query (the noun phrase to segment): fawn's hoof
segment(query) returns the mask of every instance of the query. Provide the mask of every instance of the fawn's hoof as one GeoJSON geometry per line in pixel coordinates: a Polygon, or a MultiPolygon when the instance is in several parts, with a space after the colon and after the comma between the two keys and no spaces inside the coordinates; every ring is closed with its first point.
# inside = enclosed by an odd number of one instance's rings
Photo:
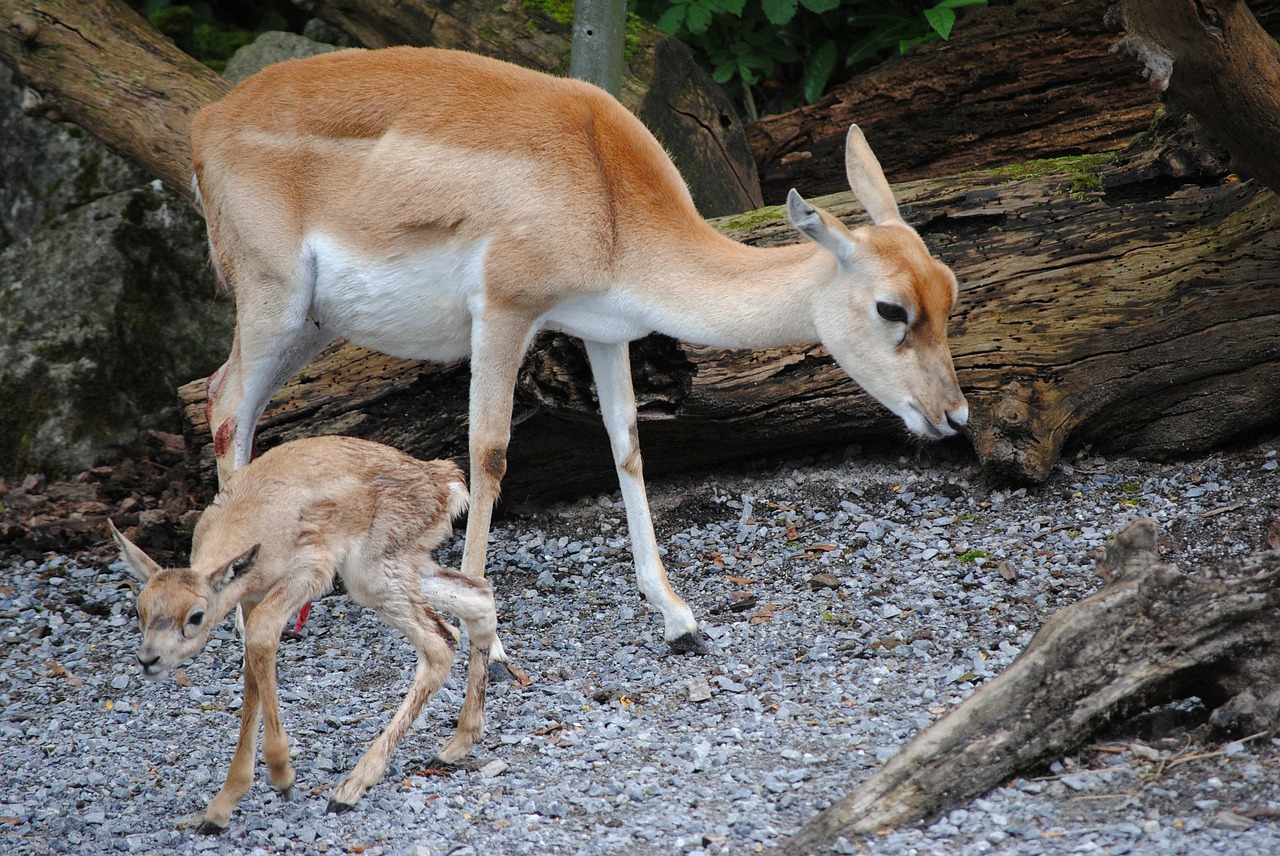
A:
{"type": "Polygon", "coordinates": [[[701,632],[695,630],[667,642],[674,653],[685,653],[689,652],[701,655],[710,653],[711,649],[701,632]]]}
{"type": "Polygon", "coordinates": [[[197,828],[197,832],[202,835],[219,835],[226,831],[227,826],[218,824],[212,820],[204,819],[197,828]]]}
{"type": "Polygon", "coordinates": [[[327,814],[339,814],[347,812],[353,808],[355,804],[343,802],[335,799],[330,799],[325,810],[327,814]]]}

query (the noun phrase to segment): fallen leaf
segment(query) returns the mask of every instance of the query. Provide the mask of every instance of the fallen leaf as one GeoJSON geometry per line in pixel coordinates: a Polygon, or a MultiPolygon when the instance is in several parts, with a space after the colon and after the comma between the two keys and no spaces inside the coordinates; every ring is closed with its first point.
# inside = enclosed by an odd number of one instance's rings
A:
{"type": "Polygon", "coordinates": [[[754,626],[769,622],[775,616],[776,604],[763,604],[757,612],[752,614],[749,618],[749,625],[754,626]]]}
{"type": "Polygon", "coordinates": [[[727,576],[726,575],[725,580],[736,585],[748,585],[760,582],[759,579],[741,577],[727,576]]]}
{"type": "Polygon", "coordinates": [[[523,688],[530,686],[533,682],[521,668],[514,666],[509,663],[503,663],[508,671],[516,680],[519,686],[523,688]]]}
{"type": "Polygon", "coordinates": [[[758,601],[755,595],[749,591],[735,591],[730,594],[730,602],[729,607],[731,611],[738,612],[744,612],[755,607],[758,601]]]}
{"type": "Polygon", "coordinates": [[[788,528],[785,534],[784,539],[787,541],[799,541],[799,535],[795,525],[791,524],[788,528]]]}
{"type": "Polygon", "coordinates": [[[701,557],[702,561],[713,563],[718,567],[723,568],[724,564],[721,554],[717,551],[713,551],[705,554],[701,557]]]}
{"type": "Polygon", "coordinates": [[[564,728],[563,723],[554,723],[533,733],[536,736],[541,736],[546,735],[564,728]]]}
{"type": "Polygon", "coordinates": [[[177,669],[174,673],[174,679],[176,684],[185,688],[189,688],[193,686],[193,684],[183,669],[177,669]]]}

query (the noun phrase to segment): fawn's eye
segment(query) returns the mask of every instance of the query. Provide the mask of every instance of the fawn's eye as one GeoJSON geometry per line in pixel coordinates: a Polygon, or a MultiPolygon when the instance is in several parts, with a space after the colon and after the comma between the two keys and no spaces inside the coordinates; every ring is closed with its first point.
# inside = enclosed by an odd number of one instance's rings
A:
{"type": "Polygon", "coordinates": [[[205,612],[197,611],[188,616],[187,622],[189,626],[198,627],[203,621],[205,616],[205,612]]]}
{"type": "Polygon", "coordinates": [[[877,312],[881,318],[892,323],[908,323],[908,314],[906,308],[900,304],[888,301],[877,301],[876,306],[877,312]]]}

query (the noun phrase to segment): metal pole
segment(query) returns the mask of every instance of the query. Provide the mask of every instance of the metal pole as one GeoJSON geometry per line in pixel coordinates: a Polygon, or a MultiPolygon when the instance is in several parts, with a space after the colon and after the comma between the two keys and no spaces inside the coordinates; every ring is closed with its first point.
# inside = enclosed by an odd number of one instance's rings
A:
{"type": "Polygon", "coordinates": [[[617,97],[621,91],[626,25],[627,0],[575,0],[570,72],[571,76],[596,84],[617,97]]]}

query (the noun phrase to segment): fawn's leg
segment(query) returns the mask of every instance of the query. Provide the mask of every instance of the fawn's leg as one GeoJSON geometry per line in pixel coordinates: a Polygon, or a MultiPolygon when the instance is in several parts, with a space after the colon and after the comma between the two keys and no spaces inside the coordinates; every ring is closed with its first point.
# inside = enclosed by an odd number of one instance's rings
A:
{"type": "MultiPolygon", "coordinates": [[[[223,786],[208,804],[204,818],[197,831],[203,834],[219,834],[227,828],[232,810],[248,791],[252,783],[257,750],[257,738],[260,720],[260,697],[257,677],[246,657],[243,672],[244,692],[240,717],[241,721],[237,745],[223,786]]],[[[243,604],[244,616],[252,615],[253,605],[243,604]]]]}
{"type": "Polygon", "coordinates": [[[387,568],[384,579],[403,582],[391,596],[380,596],[379,601],[365,604],[375,609],[384,621],[404,633],[417,652],[417,662],[413,681],[406,696],[383,732],[374,740],[355,767],[336,787],[327,807],[328,812],[339,813],[350,809],[385,772],[394,751],[426,703],[446,679],[454,658],[455,638],[453,628],[437,615],[418,588],[418,568],[387,568]]]}

